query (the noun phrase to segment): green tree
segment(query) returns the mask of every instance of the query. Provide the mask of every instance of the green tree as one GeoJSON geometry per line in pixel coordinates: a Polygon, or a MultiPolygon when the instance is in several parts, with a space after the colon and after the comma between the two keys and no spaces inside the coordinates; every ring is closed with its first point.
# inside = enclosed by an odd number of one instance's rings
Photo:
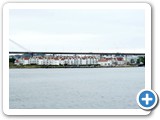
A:
{"type": "Polygon", "coordinates": [[[145,55],[144,57],[140,56],[137,60],[137,64],[141,64],[145,65],[145,55]]]}
{"type": "Polygon", "coordinates": [[[14,63],[15,62],[15,58],[11,57],[13,58],[9,58],[9,62],[14,63]]]}
{"type": "Polygon", "coordinates": [[[134,58],[133,60],[132,58],[130,61],[131,64],[134,64],[135,62],[134,58]]]}

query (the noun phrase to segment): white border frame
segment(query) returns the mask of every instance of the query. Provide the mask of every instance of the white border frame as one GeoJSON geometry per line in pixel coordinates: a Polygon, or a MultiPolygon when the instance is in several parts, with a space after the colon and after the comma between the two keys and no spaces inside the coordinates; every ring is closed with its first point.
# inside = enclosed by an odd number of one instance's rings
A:
{"type": "Polygon", "coordinates": [[[9,46],[9,9],[144,9],[145,11],[145,89],[151,89],[151,6],[147,3],[6,3],[3,7],[3,112],[8,115],[147,115],[151,112],[149,111],[145,111],[141,109],[9,109],[9,62],[8,58],[9,46]]]}

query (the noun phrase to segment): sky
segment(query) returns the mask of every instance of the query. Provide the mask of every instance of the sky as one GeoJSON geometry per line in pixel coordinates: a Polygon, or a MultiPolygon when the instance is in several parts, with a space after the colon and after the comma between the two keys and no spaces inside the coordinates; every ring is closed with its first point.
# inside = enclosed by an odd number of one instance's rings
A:
{"type": "MultiPolygon", "coordinates": [[[[116,9],[108,10],[94,10],[88,9],[90,10],[67,9],[69,10],[61,9],[10,9],[9,20],[9,35],[10,39],[21,45],[29,51],[34,51],[34,52],[38,51],[45,52],[45,51],[52,52],[126,52],[124,51],[144,52],[145,48],[145,15],[144,10],[120,10],[116,9]]],[[[27,51],[14,44],[10,41],[9,47],[10,51],[27,51]]]]}

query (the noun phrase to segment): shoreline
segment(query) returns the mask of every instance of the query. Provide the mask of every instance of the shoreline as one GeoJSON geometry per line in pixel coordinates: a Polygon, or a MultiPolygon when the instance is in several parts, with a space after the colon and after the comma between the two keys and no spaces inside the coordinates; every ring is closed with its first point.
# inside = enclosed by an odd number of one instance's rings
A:
{"type": "Polygon", "coordinates": [[[15,66],[17,67],[13,66],[15,67],[11,66],[13,67],[9,67],[9,69],[61,69],[61,68],[65,69],[63,68],[67,69],[71,69],[75,68],[73,69],[80,68],[129,68],[142,67],[146,67],[144,66],[95,66],[97,67],[89,66],[35,66],[37,67],[33,66],[22,66],[24,67],[20,66],[15,66]]]}

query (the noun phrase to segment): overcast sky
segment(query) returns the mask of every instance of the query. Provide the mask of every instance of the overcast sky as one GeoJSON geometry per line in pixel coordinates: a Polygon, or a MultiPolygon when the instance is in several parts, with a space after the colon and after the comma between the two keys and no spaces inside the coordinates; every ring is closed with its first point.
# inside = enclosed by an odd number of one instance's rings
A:
{"type": "MultiPolygon", "coordinates": [[[[144,51],[145,47],[145,39],[144,10],[117,10],[119,9],[111,10],[57,10],[51,9],[45,10],[39,9],[35,10],[27,9],[11,9],[10,12],[10,38],[24,47],[32,51],[64,51],[64,52],[68,51],[73,52],[71,51],[99,52],[103,52],[114,51],[118,52],[129,51],[140,51],[138,52],[144,51]]],[[[10,51],[26,51],[19,47],[14,44],[10,42],[10,51]]]]}

